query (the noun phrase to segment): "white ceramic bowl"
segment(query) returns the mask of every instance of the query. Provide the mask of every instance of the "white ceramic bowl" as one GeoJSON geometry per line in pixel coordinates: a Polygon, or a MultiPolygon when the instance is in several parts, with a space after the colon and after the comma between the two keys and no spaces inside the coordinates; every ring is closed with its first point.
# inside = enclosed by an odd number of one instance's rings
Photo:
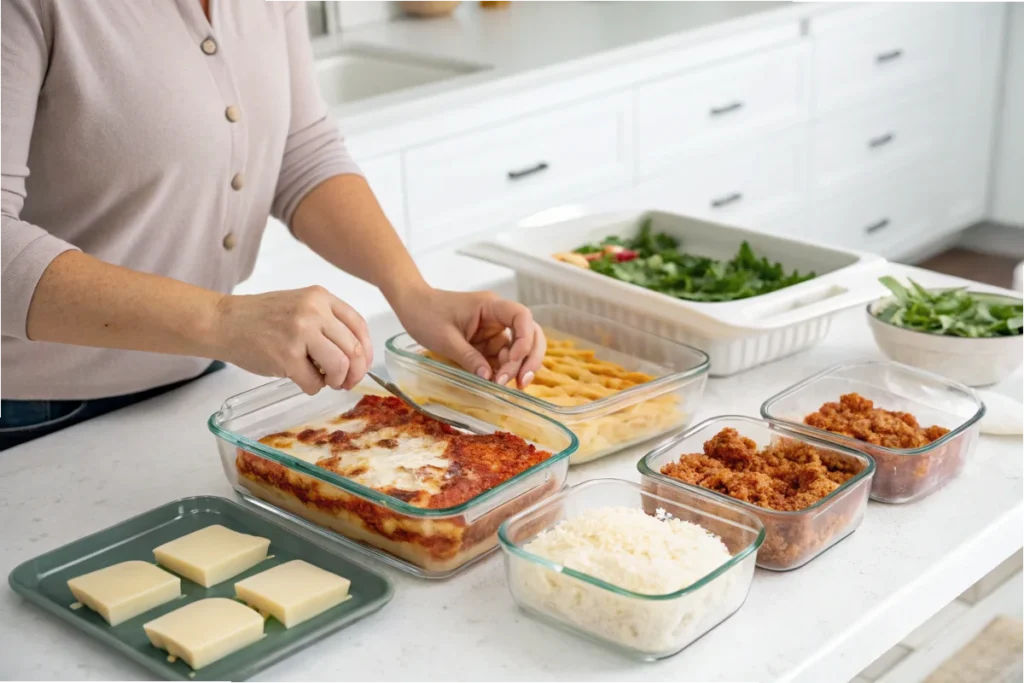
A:
{"type": "MultiPolygon", "coordinates": [[[[983,386],[997,383],[1011,374],[1021,365],[1024,357],[1024,335],[988,338],[967,338],[933,334],[906,329],[877,319],[876,314],[894,301],[894,297],[885,297],[867,305],[867,316],[872,333],[880,349],[892,360],[932,372],[969,386],[983,386]]],[[[971,292],[973,294],[1008,302],[1018,302],[1016,298],[995,294],[971,292]]]]}

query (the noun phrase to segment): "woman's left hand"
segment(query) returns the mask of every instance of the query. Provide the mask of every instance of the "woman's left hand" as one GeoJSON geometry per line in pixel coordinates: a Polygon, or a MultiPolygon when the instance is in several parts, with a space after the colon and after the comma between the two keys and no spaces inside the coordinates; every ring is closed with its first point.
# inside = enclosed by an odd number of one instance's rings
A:
{"type": "Polygon", "coordinates": [[[490,292],[455,292],[426,288],[415,293],[408,293],[393,304],[400,320],[408,333],[423,346],[458,363],[464,369],[500,384],[516,379],[518,387],[525,388],[533,380],[535,372],[540,368],[546,349],[546,341],[543,333],[526,307],[518,303],[503,299],[490,292]]]}

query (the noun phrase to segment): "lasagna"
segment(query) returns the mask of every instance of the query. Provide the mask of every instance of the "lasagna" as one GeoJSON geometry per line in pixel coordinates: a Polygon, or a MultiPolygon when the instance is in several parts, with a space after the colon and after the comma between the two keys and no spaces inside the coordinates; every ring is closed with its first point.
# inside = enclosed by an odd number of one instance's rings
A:
{"type": "MultiPolygon", "coordinates": [[[[512,433],[467,434],[413,410],[398,398],[366,395],[350,411],[261,437],[260,443],[380,493],[406,505],[426,511],[457,507],[552,457],[512,433]]],[[[495,546],[496,529],[504,519],[554,490],[557,478],[548,477],[544,483],[468,522],[463,513],[449,516],[403,513],[355,493],[241,449],[235,461],[241,485],[262,500],[358,541],[365,542],[432,572],[452,570],[495,546]]]]}

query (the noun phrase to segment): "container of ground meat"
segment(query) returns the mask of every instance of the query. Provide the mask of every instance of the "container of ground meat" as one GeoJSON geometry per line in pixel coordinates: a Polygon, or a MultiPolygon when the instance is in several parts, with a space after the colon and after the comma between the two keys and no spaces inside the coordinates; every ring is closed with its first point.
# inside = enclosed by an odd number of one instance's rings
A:
{"type": "Polygon", "coordinates": [[[870,498],[884,503],[905,503],[923,498],[944,486],[961,472],[979,437],[979,422],[986,408],[970,388],[936,375],[894,362],[865,361],[836,366],[807,379],[769,399],[762,405],[761,414],[774,423],[857,450],[872,457],[877,465],[870,498]]]}
{"type": "Polygon", "coordinates": [[[745,601],[754,571],[756,554],[766,534],[757,516],[701,491],[674,489],[660,497],[635,483],[616,479],[597,479],[568,488],[508,519],[499,529],[499,539],[505,555],[508,584],[514,600],[526,613],[558,628],[634,658],[654,661],[677,653],[733,614],[745,601]]]}
{"type": "Polygon", "coordinates": [[[649,453],[637,463],[645,489],[664,497],[680,490],[710,494],[760,518],[767,534],[757,556],[758,567],[783,572],[803,566],[853,532],[863,520],[875,467],[871,459],[853,450],[813,437],[776,427],[760,419],[738,416],[722,416],[706,420],[649,453]]]}

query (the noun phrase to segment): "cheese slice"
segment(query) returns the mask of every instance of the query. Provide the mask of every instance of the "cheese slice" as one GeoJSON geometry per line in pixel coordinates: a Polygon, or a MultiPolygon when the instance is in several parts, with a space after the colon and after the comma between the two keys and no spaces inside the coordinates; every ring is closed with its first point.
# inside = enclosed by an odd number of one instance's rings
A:
{"type": "Polygon", "coordinates": [[[243,580],[235,584],[236,595],[250,605],[264,613],[272,615],[287,628],[297,625],[345,601],[349,596],[350,580],[300,560],[293,560],[243,580]]]}
{"type": "Polygon", "coordinates": [[[146,634],[152,644],[185,661],[194,669],[199,669],[247,646],[258,641],[263,637],[264,619],[259,613],[234,600],[226,598],[208,598],[187,605],[143,625],[146,634]]]}
{"type": "Polygon", "coordinates": [[[180,579],[150,563],[142,561],[126,561],[68,580],[68,587],[78,601],[100,614],[110,625],[114,626],[176,598],[181,595],[180,579]]]}
{"type": "Polygon", "coordinates": [[[219,525],[212,525],[157,547],[154,552],[157,562],[170,570],[207,588],[213,586],[247,570],[266,559],[270,543],[269,539],[240,533],[219,525]]]}

